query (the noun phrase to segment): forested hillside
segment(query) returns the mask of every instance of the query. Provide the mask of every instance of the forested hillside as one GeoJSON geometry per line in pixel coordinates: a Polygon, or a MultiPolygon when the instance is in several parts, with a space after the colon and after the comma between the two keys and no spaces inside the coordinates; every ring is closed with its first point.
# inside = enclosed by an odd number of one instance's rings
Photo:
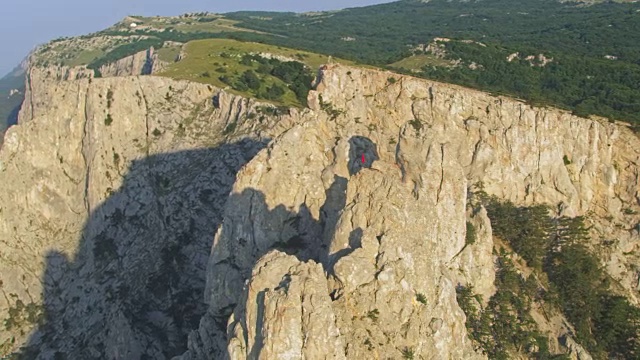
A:
{"type": "Polygon", "coordinates": [[[444,43],[444,60],[459,61],[456,66],[433,66],[427,63],[420,67],[406,70],[415,75],[512,95],[541,104],[549,104],[573,110],[583,116],[595,114],[640,124],[640,3],[604,3],[591,6],[547,0],[521,1],[495,0],[464,2],[438,0],[425,3],[418,1],[404,1],[334,12],[309,14],[244,12],[225,14],[228,18],[239,21],[238,26],[283,36],[273,36],[250,33],[235,34],[234,36],[305,49],[379,66],[386,66],[420,52],[413,49],[422,44],[428,44],[436,37],[475,41],[479,43],[453,41],[444,43]],[[553,61],[543,66],[534,66],[523,57],[541,54],[553,61]],[[524,56],[508,62],[508,56],[516,52],[524,56]]]}

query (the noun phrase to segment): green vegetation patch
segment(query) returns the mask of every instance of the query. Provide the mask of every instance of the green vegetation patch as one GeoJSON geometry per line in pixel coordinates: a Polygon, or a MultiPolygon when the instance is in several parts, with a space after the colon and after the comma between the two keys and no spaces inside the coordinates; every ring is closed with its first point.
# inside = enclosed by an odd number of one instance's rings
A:
{"type": "Polygon", "coordinates": [[[553,285],[549,300],[559,306],[575,327],[578,340],[597,358],[634,359],[640,357],[640,309],[631,305],[625,297],[612,294],[609,288],[610,280],[601,267],[598,260],[582,245],[575,243],[564,245],[562,251],[555,251],[550,254],[547,272],[553,285]]]}
{"type": "Polygon", "coordinates": [[[477,238],[476,230],[474,225],[470,222],[467,221],[466,223],[465,244],[467,245],[471,245],[475,243],[477,238]]]}
{"type": "MultiPolygon", "coordinates": [[[[505,47],[493,44],[485,47],[461,42],[450,42],[445,44],[447,51],[447,60],[463,59],[461,64],[453,68],[424,66],[420,76],[472,87],[499,94],[511,95],[525,100],[534,105],[543,106],[549,105],[573,111],[575,115],[585,117],[597,115],[617,120],[625,120],[640,126],[640,102],[637,101],[640,91],[637,85],[640,81],[640,66],[621,61],[602,58],[579,56],[557,50],[553,52],[545,52],[545,56],[554,60],[544,66],[532,66],[530,61],[521,59],[510,62],[506,61],[506,56],[523,50],[519,46],[505,47]],[[469,66],[472,62],[483,65],[483,69],[474,69],[469,66]]],[[[543,51],[531,49],[524,53],[537,56],[543,51]]]]}
{"type": "Polygon", "coordinates": [[[378,309],[374,309],[372,310],[367,312],[366,317],[375,322],[377,322],[379,315],[379,311],[378,309]]]}
{"type": "Polygon", "coordinates": [[[104,55],[106,53],[101,49],[83,49],[72,58],[64,62],[64,65],[71,66],[71,67],[78,66],[91,63],[93,61],[104,55]]]}
{"type": "Polygon", "coordinates": [[[132,42],[138,41],[140,37],[131,38],[100,36],[96,34],[86,35],[75,38],[62,38],[54,40],[47,44],[37,49],[35,64],[41,66],[46,66],[55,65],[72,67],[86,65],[98,60],[119,46],[132,42]]]}
{"type": "Polygon", "coordinates": [[[204,17],[192,22],[189,22],[175,25],[175,30],[188,33],[195,32],[208,32],[212,33],[235,32],[239,31],[258,32],[254,30],[241,28],[234,26],[239,22],[218,16],[216,17],[204,17]]]}
{"type": "Polygon", "coordinates": [[[177,46],[168,46],[157,50],[158,57],[161,61],[170,62],[175,62],[177,59],[180,53],[181,49],[181,47],[177,46]]]}
{"type": "Polygon", "coordinates": [[[548,338],[538,330],[537,325],[530,314],[531,306],[538,289],[535,279],[531,274],[527,279],[518,274],[513,264],[503,252],[498,259],[498,269],[495,280],[496,292],[491,298],[486,308],[481,308],[479,296],[475,294],[472,287],[458,286],[456,290],[458,303],[467,316],[466,325],[470,335],[479,350],[487,354],[490,359],[512,359],[516,353],[527,350],[533,359],[569,359],[565,356],[550,354],[548,338]]]}
{"type": "Polygon", "coordinates": [[[19,328],[26,324],[42,324],[45,316],[45,310],[43,306],[32,302],[27,305],[14,294],[8,294],[15,300],[15,304],[9,307],[8,318],[4,320],[4,329],[7,331],[11,331],[12,329],[19,328]]]}
{"type": "Polygon", "coordinates": [[[321,109],[327,113],[330,116],[331,120],[335,120],[338,116],[345,114],[345,110],[339,109],[334,106],[331,102],[328,102],[324,101],[322,96],[320,93],[319,98],[319,100],[321,109]]]}
{"type": "Polygon", "coordinates": [[[412,348],[406,347],[402,349],[401,352],[403,359],[411,360],[414,359],[414,351],[412,348]]]}
{"type": "Polygon", "coordinates": [[[169,31],[187,33],[201,33],[205,32],[211,34],[241,32],[258,32],[258,31],[234,26],[238,21],[227,19],[221,15],[208,13],[196,13],[192,14],[188,14],[172,17],[130,17],[128,21],[120,22],[110,29],[135,34],[142,34],[154,32],[169,31]],[[137,27],[133,28],[129,25],[133,22],[137,23],[137,27]]]}
{"type": "MultiPolygon", "coordinates": [[[[516,252],[521,255],[541,278],[548,278],[548,290],[543,293],[544,302],[559,308],[574,326],[577,340],[597,359],[617,358],[631,359],[640,357],[640,309],[634,306],[624,297],[613,294],[610,287],[612,280],[601,267],[597,257],[592,254],[585,245],[588,234],[583,218],[553,217],[548,209],[543,206],[529,207],[518,207],[511,203],[500,201],[481,193],[479,196],[487,209],[495,235],[507,241],[516,252]]],[[[511,267],[506,260],[501,260],[501,268],[496,281],[499,291],[507,283],[515,293],[527,294],[529,286],[523,281],[524,288],[520,289],[512,287],[517,281],[504,276],[506,268],[511,267]]]]}
{"type": "Polygon", "coordinates": [[[518,207],[509,202],[502,202],[492,199],[486,205],[492,224],[493,233],[498,236],[507,241],[512,247],[527,263],[527,265],[541,272],[554,232],[555,224],[549,216],[549,208],[545,206],[541,205],[533,207],[518,207]]]}
{"type": "Polygon", "coordinates": [[[390,64],[389,67],[395,69],[402,69],[410,71],[416,71],[421,72],[423,67],[428,66],[433,66],[444,67],[451,66],[451,62],[431,55],[425,54],[420,54],[418,55],[412,55],[405,58],[401,60],[390,64]]]}
{"type": "Polygon", "coordinates": [[[419,133],[420,131],[423,127],[423,125],[421,121],[417,119],[413,119],[409,121],[409,124],[419,133]]]}
{"type": "Polygon", "coordinates": [[[290,49],[278,48],[269,45],[224,39],[193,40],[185,45],[186,56],[183,60],[170,66],[159,75],[210,84],[222,88],[228,87],[238,94],[254,97],[272,102],[279,105],[294,106],[301,106],[306,105],[306,98],[311,86],[316,67],[327,61],[327,57],[290,49]]]}
{"type": "Polygon", "coordinates": [[[94,60],[87,65],[87,68],[94,70],[97,77],[101,76],[99,69],[104,65],[115,62],[121,59],[139,52],[147,50],[152,47],[161,48],[163,44],[163,40],[156,38],[150,38],[148,39],[139,39],[123,45],[121,45],[110,51],[104,55],[94,60]]]}

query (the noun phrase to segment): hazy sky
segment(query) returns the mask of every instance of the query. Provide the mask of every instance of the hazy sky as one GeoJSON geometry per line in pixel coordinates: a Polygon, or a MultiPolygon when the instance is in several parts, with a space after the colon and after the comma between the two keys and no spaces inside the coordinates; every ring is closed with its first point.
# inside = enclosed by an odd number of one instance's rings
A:
{"type": "Polygon", "coordinates": [[[325,10],[362,6],[378,3],[390,2],[390,0],[325,0],[321,1],[297,0],[209,0],[96,0],[11,0],[0,6],[0,77],[7,73],[17,65],[35,45],[40,44],[61,36],[71,36],[84,34],[104,29],[128,15],[177,15],[188,12],[206,11],[219,13],[243,10],[304,11],[325,10]]]}

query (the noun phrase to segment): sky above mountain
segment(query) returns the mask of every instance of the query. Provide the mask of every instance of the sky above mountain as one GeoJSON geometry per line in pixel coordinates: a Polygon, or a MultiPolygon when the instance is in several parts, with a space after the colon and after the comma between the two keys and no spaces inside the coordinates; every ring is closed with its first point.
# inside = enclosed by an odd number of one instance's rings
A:
{"type": "Polygon", "coordinates": [[[285,0],[272,1],[250,0],[237,0],[230,2],[198,0],[116,0],[98,1],[76,0],[21,0],[9,2],[0,8],[0,77],[12,69],[37,45],[61,36],[72,36],[84,34],[104,29],[128,15],[162,16],[177,15],[188,12],[198,12],[205,11],[221,13],[244,10],[292,11],[298,12],[337,9],[389,2],[388,0],[337,0],[313,1],[285,0]]]}

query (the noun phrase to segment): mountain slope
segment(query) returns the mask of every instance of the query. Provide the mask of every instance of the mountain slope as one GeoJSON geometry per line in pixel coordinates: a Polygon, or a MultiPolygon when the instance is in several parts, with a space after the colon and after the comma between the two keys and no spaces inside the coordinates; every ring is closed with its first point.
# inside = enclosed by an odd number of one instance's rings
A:
{"type": "Polygon", "coordinates": [[[294,349],[313,359],[319,349],[335,348],[334,357],[403,356],[438,353],[440,357],[476,357],[456,297],[457,284],[471,285],[487,299],[492,295],[493,258],[491,234],[485,231],[472,246],[465,241],[467,216],[467,190],[480,181],[487,193],[525,205],[545,203],[558,208],[562,215],[588,214],[594,226],[590,247],[608,255],[602,258],[612,276],[632,300],[637,296],[633,269],[637,244],[638,138],[626,128],[610,123],[578,118],[560,110],[533,108],[520,102],[462,88],[374,70],[332,65],[320,72],[321,82],[309,98],[310,109],[273,116],[253,101],[231,96],[207,85],[175,81],[157,76],[35,81],[32,93],[34,117],[9,130],[2,153],[2,176],[12,187],[2,195],[3,231],[2,283],[13,336],[38,326],[23,354],[42,359],[57,353],[73,358],[138,357],[169,358],[188,349],[182,358],[206,358],[227,353],[240,360],[261,353],[275,355],[294,349]],[[256,155],[236,176],[235,172],[273,137],[274,141],[256,155]],[[262,330],[274,335],[246,343],[262,330]],[[303,345],[279,349],[283,341],[303,345]],[[619,238],[613,246],[598,239],[619,238]],[[250,113],[267,115],[261,122],[250,113]],[[35,188],[30,178],[43,179],[35,188]],[[26,192],[27,198],[11,197],[26,192]],[[280,312],[302,308],[302,312],[280,312]]]}
{"type": "Polygon", "coordinates": [[[29,359],[36,350],[43,358],[60,351],[73,358],[150,356],[154,358],[167,358],[185,351],[187,333],[196,325],[204,309],[201,299],[208,253],[224,202],[237,170],[288,123],[275,124],[277,116],[263,114],[261,124],[247,120],[250,114],[260,114],[260,103],[222,93],[210,86],[155,77],[114,77],[102,79],[62,81],[51,80],[35,81],[30,94],[34,108],[20,116],[20,124],[9,129],[0,156],[1,176],[6,185],[0,196],[2,218],[0,270],[0,309],[4,327],[0,337],[3,353],[22,345],[32,329],[37,328],[24,354],[29,359]]]}
{"type": "MultiPolygon", "coordinates": [[[[322,71],[322,82],[308,101],[317,119],[295,126],[272,143],[240,172],[225,211],[225,220],[217,234],[208,272],[208,289],[205,295],[210,307],[198,330],[191,334],[186,359],[204,359],[209,354],[231,353],[235,359],[251,358],[255,354],[282,353],[277,344],[285,339],[295,353],[311,359],[312,343],[344,344],[344,352],[329,352],[330,358],[397,357],[401,356],[471,358],[465,340],[457,341],[455,313],[448,305],[457,284],[468,284],[480,290],[486,300],[491,296],[492,277],[477,278],[472,274],[493,268],[491,235],[465,247],[467,192],[480,182],[487,193],[525,205],[548,204],[565,216],[588,214],[595,227],[590,247],[604,248],[598,237],[629,239],[614,246],[637,247],[637,230],[629,230],[638,219],[616,209],[619,195],[625,205],[637,209],[638,138],[625,127],[578,118],[562,111],[529,107],[522,103],[452,86],[380,72],[337,66],[322,71]],[[328,321],[335,318],[339,331],[307,321],[305,309],[328,321]],[[328,285],[332,306],[328,310],[317,289],[328,285]],[[277,332],[283,336],[253,340],[260,330],[277,332]],[[623,172],[613,178],[598,175],[614,170],[613,163],[623,172]],[[320,277],[312,267],[321,263],[327,275],[320,277]],[[277,254],[272,248],[297,256],[297,260],[277,254]],[[609,215],[622,225],[620,229],[610,226],[609,215]],[[562,157],[571,155],[572,165],[566,165],[562,157]],[[320,297],[307,308],[305,299],[320,297]],[[302,309],[301,313],[290,310],[279,313],[277,309],[302,309]]],[[[628,295],[637,297],[636,276],[624,271],[615,277],[628,285],[628,295]]],[[[636,259],[613,249],[610,261],[628,261],[624,267],[631,269],[636,259]]]]}

